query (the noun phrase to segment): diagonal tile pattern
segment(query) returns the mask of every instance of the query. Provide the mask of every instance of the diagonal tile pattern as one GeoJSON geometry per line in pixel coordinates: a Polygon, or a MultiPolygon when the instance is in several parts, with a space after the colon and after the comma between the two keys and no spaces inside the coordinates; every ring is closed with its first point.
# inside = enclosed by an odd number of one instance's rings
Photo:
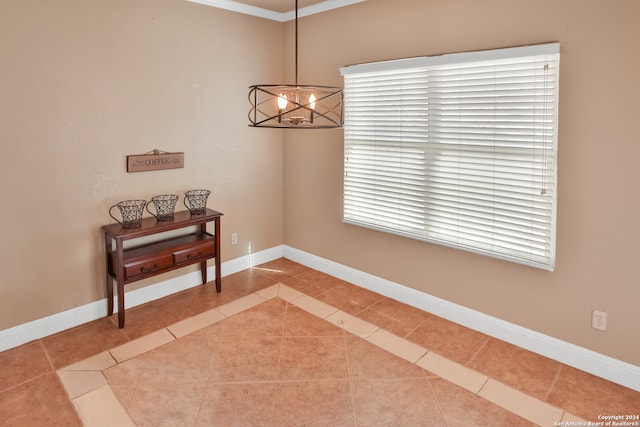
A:
{"type": "Polygon", "coordinates": [[[223,293],[217,294],[211,285],[202,286],[129,310],[127,328],[119,331],[110,317],[0,353],[0,417],[5,425],[177,425],[311,425],[350,426],[383,425],[502,426],[551,425],[560,421],[594,421],[602,413],[632,413],[640,407],[640,394],[352,285],[284,258],[223,278],[223,293]]]}
{"type": "MultiPolygon", "coordinates": [[[[77,384],[68,379],[83,362],[58,372],[85,424],[94,424],[95,413],[112,404],[114,413],[125,411],[135,425],[174,425],[178,423],[199,424],[224,419],[235,425],[238,414],[250,425],[313,425],[344,426],[389,424],[394,425],[447,425],[439,399],[435,396],[431,381],[435,377],[415,363],[428,350],[336,309],[324,320],[294,305],[296,298],[287,303],[276,295],[293,293],[284,284],[276,286],[220,307],[216,311],[230,314],[221,319],[211,315],[213,320],[190,334],[168,342],[166,333],[171,327],[118,347],[109,352],[118,363],[100,371],[82,372],[106,401],[76,396],[77,384]],[[94,377],[102,373],[108,382],[117,402],[94,377]],[[350,333],[349,328],[361,331],[361,337],[350,333]],[[408,354],[414,352],[411,357],[398,357],[393,353],[408,354]],[[246,400],[251,398],[253,403],[248,408],[246,400]],[[271,295],[268,300],[259,295],[271,295]],[[98,405],[93,412],[91,404],[98,405]]],[[[488,404],[476,395],[471,400],[482,401],[483,409],[488,408],[506,418],[526,426],[526,421],[504,409],[488,404]]],[[[558,414],[546,415],[547,420],[560,419],[562,411],[558,409],[558,414]]]]}

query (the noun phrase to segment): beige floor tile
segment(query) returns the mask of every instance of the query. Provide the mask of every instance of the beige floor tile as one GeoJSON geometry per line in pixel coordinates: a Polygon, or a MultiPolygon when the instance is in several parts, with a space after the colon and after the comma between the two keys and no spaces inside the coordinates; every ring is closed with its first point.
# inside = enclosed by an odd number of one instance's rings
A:
{"type": "Polygon", "coordinates": [[[553,425],[563,417],[563,411],[557,408],[492,379],[489,379],[484,385],[478,394],[488,400],[524,418],[542,426],[553,425]]]}
{"type": "Polygon", "coordinates": [[[284,300],[289,302],[297,298],[303,297],[305,294],[295,289],[290,287],[283,284],[280,284],[278,291],[278,297],[279,297],[284,300]]]}
{"type": "Polygon", "coordinates": [[[146,352],[174,340],[174,336],[165,329],[160,330],[110,350],[111,355],[115,358],[116,361],[121,362],[146,352]]]}
{"type": "Polygon", "coordinates": [[[225,316],[218,309],[212,309],[181,321],[167,327],[168,330],[177,338],[185,336],[191,333],[213,324],[225,318],[225,316]]]}
{"type": "Polygon", "coordinates": [[[417,365],[473,393],[477,393],[486,382],[488,377],[464,366],[439,355],[433,352],[429,352],[417,362],[417,365]]]}
{"type": "Polygon", "coordinates": [[[382,329],[379,329],[366,338],[368,341],[397,356],[412,363],[416,363],[419,359],[427,353],[427,349],[382,329]]]}
{"type": "Polygon", "coordinates": [[[286,301],[290,301],[296,298],[304,296],[305,294],[281,283],[278,283],[262,290],[254,292],[258,295],[268,300],[273,298],[278,297],[286,301]]]}
{"type": "Polygon", "coordinates": [[[274,298],[278,296],[278,291],[280,287],[279,283],[273,285],[257,291],[254,293],[261,297],[267,300],[274,298]]]}
{"type": "Polygon", "coordinates": [[[139,356],[125,361],[103,371],[103,374],[112,387],[118,385],[131,386],[135,387],[139,382],[142,371],[141,367],[144,366],[143,361],[139,356]]]}
{"type": "Polygon", "coordinates": [[[108,383],[101,371],[66,371],[62,370],[57,372],[58,376],[70,399],[74,399],[84,394],[97,389],[107,384],[108,383]]]}
{"type": "Polygon", "coordinates": [[[63,368],[59,369],[59,371],[71,370],[72,371],[101,371],[115,365],[117,363],[110,353],[111,352],[105,351],[73,364],[67,366],[63,368]]]}
{"type": "Polygon", "coordinates": [[[302,279],[300,275],[293,277],[289,278],[283,281],[283,284],[304,294],[312,297],[316,297],[323,293],[327,290],[320,287],[315,283],[302,279]]]}
{"type": "Polygon", "coordinates": [[[336,312],[337,310],[336,308],[331,306],[316,299],[308,296],[302,296],[304,297],[297,298],[291,301],[291,303],[306,311],[319,317],[323,319],[336,312]]]}
{"type": "Polygon", "coordinates": [[[424,378],[426,375],[424,369],[411,362],[400,358],[370,342],[355,336],[349,336],[346,338],[349,369],[351,378],[356,379],[390,379],[413,378],[424,378]]]}
{"type": "Polygon", "coordinates": [[[353,334],[362,338],[366,338],[379,329],[376,325],[372,324],[352,315],[342,311],[338,311],[326,317],[327,321],[353,334]]]}
{"type": "Polygon", "coordinates": [[[122,427],[135,427],[135,425],[107,384],[93,391],[83,395],[73,400],[74,406],[83,423],[83,427],[111,427],[115,426],[122,427]]]}
{"type": "Polygon", "coordinates": [[[204,328],[193,333],[194,336],[228,336],[232,337],[251,336],[281,336],[284,322],[284,310],[287,303],[278,298],[273,298],[244,311],[235,314],[221,321],[204,328]]]}
{"type": "Polygon", "coordinates": [[[564,423],[564,425],[570,425],[567,423],[573,423],[573,425],[585,425],[589,422],[588,421],[574,415],[567,412],[564,412],[564,413],[560,422],[564,423]]]}
{"type": "Polygon", "coordinates": [[[223,305],[217,308],[217,310],[227,317],[244,311],[266,301],[267,300],[257,294],[253,293],[246,296],[240,298],[232,302],[223,305]]]}
{"type": "Polygon", "coordinates": [[[283,336],[344,336],[345,333],[343,329],[300,308],[292,304],[287,304],[285,322],[283,332],[283,336]]]}

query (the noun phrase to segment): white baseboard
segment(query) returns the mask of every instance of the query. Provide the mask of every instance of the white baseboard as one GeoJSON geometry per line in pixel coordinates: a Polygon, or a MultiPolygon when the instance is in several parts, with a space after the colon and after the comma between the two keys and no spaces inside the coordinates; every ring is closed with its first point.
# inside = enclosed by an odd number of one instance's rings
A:
{"type": "MultiPolygon", "coordinates": [[[[107,316],[107,298],[94,302],[0,331],[0,351],[6,350],[101,318],[107,316]]],[[[125,305],[127,309],[197,286],[201,285],[201,276],[199,271],[189,273],[138,289],[126,292],[125,305]]],[[[221,263],[221,273],[222,277],[233,274],[259,264],[283,257],[283,245],[272,248],[221,263]]],[[[215,265],[207,268],[208,277],[215,277],[215,265]]],[[[117,311],[117,301],[114,301],[114,310],[117,311]]]]}
{"type": "Polygon", "coordinates": [[[549,358],[635,390],[640,392],[640,367],[610,357],[558,339],[505,321],[471,309],[361,271],[285,245],[284,257],[396,300],[418,308],[496,338],[545,356],[549,358]]]}
{"type": "MultiPolygon", "coordinates": [[[[269,261],[284,257],[383,295],[434,314],[486,334],[635,390],[640,392],[640,367],[601,354],[482,313],[367,273],[285,245],[281,245],[224,262],[221,266],[223,277],[269,261]]],[[[0,352],[106,316],[108,300],[104,299],[0,331],[0,352]]],[[[196,271],[126,293],[126,307],[130,308],[201,284],[200,273],[196,271]]],[[[208,277],[215,277],[215,267],[208,267],[208,277]]]]}

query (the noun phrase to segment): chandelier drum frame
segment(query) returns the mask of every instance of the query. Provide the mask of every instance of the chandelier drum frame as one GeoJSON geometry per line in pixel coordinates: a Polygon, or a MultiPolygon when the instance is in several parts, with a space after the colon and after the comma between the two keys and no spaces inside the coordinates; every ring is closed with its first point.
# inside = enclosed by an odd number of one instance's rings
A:
{"type": "Polygon", "coordinates": [[[249,99],[252,108],[249,113],[250,126],[258,127],[287,128],[291,127],[300,128],[339,128],[343,126],[343,103],[344,97],[342,89],[329,86],[305,85],[254,85],[249,87],[249,99]],[[277,101],[284,96],[287,101],[287,105],[284,109],[277,108],[277,101]],[[314,102],[308,101],[310,94],[314,94],[316,98],[314,102]]]}
{"type": "Polygon", "coordinates": [[[248,114],[249,126],[256,127],[313,129],[326,128],[342,128],[344,124],[344,96],[343,89],[338,87],[318,85],[298,85],[298,0],[295,0],[295,85],[276,84],[254,85],[250,86],[248,97],[251,107],[248,114]]]}

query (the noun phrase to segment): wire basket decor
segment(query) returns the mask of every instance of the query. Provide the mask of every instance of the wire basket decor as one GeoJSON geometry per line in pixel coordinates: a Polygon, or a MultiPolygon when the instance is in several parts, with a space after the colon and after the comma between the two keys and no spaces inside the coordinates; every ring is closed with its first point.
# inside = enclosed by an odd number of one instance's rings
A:
{"type": "Polygon", "coordinates": [[[109,215],[120,224],[124,228],[136,228],[141,226],[143,213],[147,200],[127,200],[119,202],[111,207],[109,210],[109,215]],[[112,211],[116,206],[119,210],[122,218],[122,221],[113,216],[112,211]]]}
{"type": "Polygon", "coordinates": [[[200,189],[190,190],[185,193],[185,197],[183,201],[184,205],[187,207],[191,214],[197,215],[198,214],[204,214],[206,211],[206,206],[208,197],[210,194],[210,190],[200,189]]]}
{"type": "Polygon", "coordinates": [[[170,194],[166,194],[164,195],[159,195],[151,197],[151,203],[147,204],[146,210],[158,220],[156,221],[172,221],[174,218],[174,213],[176,204],[179,197],[178,195],[170,194]],[[152,203],[155,209],[155,215],[149,208],[152,203]]]}

